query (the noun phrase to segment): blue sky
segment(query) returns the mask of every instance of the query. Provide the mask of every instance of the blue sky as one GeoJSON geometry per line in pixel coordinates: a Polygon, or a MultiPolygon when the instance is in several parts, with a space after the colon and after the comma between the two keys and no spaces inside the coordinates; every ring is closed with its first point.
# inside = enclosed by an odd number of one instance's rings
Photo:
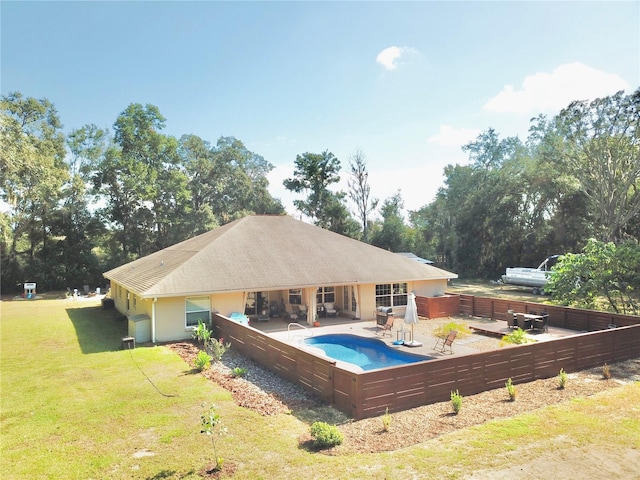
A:
{"type": "Polygon", "coordinates": [[[110,129],[118,116],[130,103],[155,104],[166,118],[166,135],[195,134],[213,143],[221,136],[233,136],[277,167],[270,175],[271,191],[293,215],[292,195],[283,188],[282,179],[292,176],[296,154],[329,150],[342,161],[342,189],[346,189],[349,156],[360,149],[366,156],[373,196],[383,200],[400,190],[407,209],[415,210],[431,202],[442,180],[444,166],[467,161],[460,147],[490,127],[503,137],[513,135],[526,138],[530,118],[540,114],[555,115],[573,99],[592,99],[624,89],[629,93],[640,86],[640,2],[482,2],[210,2],[15,2],[1,1],[1,94],[17,91],[36,98],[46,97],[55,104],[67,132],[89,123],[110,129]]]}

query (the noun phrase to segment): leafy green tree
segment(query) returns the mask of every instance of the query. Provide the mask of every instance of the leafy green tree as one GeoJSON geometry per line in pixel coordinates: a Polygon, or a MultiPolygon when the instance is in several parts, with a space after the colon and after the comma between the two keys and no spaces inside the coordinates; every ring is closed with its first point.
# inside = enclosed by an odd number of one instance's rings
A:
{"type": "Polygon", "coordinates": [[[328,192],[331,194],[327,197],[326,207],[324,210],[322,223],[323,227],[331,231],[356,239],[361,237],[360,225],[350,214],[344,201],[344,195],[341,193],[328,192]]]}
{"type": "Polygon", "coordinates": [[[294,200],[294,204],[298,210],[313,220],[315,224],[324,228],[329,227],[330,219],[327,214],[327,207],[335,202],[335,197],[329,189],[329,186],[340,181],[339,173],[341,168],[340,161],[330,152],[326,151],[321,154],[306,153],[296,156],[294,176],[283,181],[284,187],[293,192],[307,194],[307,198],[303,200],[294,200]]]}
{"type": "Polygon", "coordinates": [[[46,288],[50,288],[50,280],[47,275],[49,265],[43,253],[47,251],[51,237],[51,225],[62,194],[61,187],[68,177],[68,167],[64,162],[65,150],[61,124],[55,106],[46,99],[25,98],[20,92],[13,92],[0,98],[0,199],[6,203],[9,209],[2,224],[2,288],[11,288],[29,278],[36,279],[46,288]]]}
{"type": "Polygon", "coordinates": [[[593,309],[601,309],[604,301],[609,309],[617,313],[637,315],[640,311],[640,247],[637,241],[631,240],[618,245],[612,242],[606,242],[590,239],[581,253],[563,255],[554,268],[553,273],[545,289],[552,293],[554,301],[564,305],[593,309]]]}
{"type": "Polygon", "coordinates": [[[560,112],[554,123],[551,138],[561,137],[563,142],[553,141],[552,147],[558,158],[562,160],[579,185],[580,189],[587,197],[598,237],[606,241],[621,239],[625,233],[627,223],[640,213],[640,128],[640,88],[626,97],[622,91],[608,97],[597,99],[591,102],[583,101],[574,102],[560,112]]]}
{"type": "Polygon", "coordinates": [[[241,141],[232,137],[221,137],[214,148],[208,142],[194,135],[185,135],[180,140],[179,151],[189,179],[189,188],[192,194],[193,208],[197,211],[210,211],[218,224],[224,224],[248,214],[283,214],[284,209],[280,201],[272,197],[268,190],[267,174],[273,169],[273,165],[266,161],[263,157],[248,150],[241,141]]]}
{"type": "MultiPolygon", "coordinates": [[[[470,157],[471,165],[448,165],[445,169],[445,185],[438,192],[433,208],[420,210],[420,222],[430,230],[427,235],[437,251],[437,258],[446,258],[448,267],[464,276],[496,276],[511,262],[532,250],[535,243],[532,234],[542,232],[536,225],[536,209],[532,207],[535,198],[534,193],[526,188],[526,149],[517,138],[500,139],[493,129],[478,135],[478,139],[462,148],[470,157]]],[[[417,222],[419,216],[414,215],[413,221],[417,222]]]]}
{"type": "Polygon", "coordinates": [[[54,232],[58,239],[48,256],[56,259],[55,266],[51,271],[55,276],[55,284],[60,287],[70,287],[88,284],[96,287],[102,280],[100,260],[93,251],[98,241],[106,232],[105,225],[88,209],[91,202],[86,186],[106,150],[109,141],[108,132],[93,125],[87,125],[71,132],[66,139],[70,154],[67,158],[70,166],[71,178],[63,188],[63,202],[55,221],[54,232]]]}
{"type": "Polygon", "coordinates": [[[380,210],[382,221],[379,228],[373,234],[371,240],[372,244],[381,248],[394,252],[411,251],[411,245],[408,228],[405,224],[402,212],[404,205],[400,190],[390,197],[384,200],[380,210]]]}
{"type": "Polygon", "coordinates": [[[118,117],[114,125],[114,143],[106,151],[93,178],[96,191],[106,199],[106,207],[101,211],[114,228],[114,236],[120,246],[122,259],[133,258],[145,255],[185,239],[199,231],[193,220],[188,182],[178,154],[178,143],[175,138],[159,133],[165,127],[165,119],[154,105],[131,104],[118,117]]]}

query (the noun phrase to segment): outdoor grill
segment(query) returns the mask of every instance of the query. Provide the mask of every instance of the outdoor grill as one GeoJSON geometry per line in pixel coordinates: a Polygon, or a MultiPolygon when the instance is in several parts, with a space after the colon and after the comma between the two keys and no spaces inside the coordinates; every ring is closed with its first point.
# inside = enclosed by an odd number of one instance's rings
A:
{"type": "Polygon", "coordinates": [[[392,307],[384,306],[380,306],[382,307],[377,307],[376,312],[376,321],[378,325],[385,325],[387,321],[388,317],[393,316],[392,307]]]}

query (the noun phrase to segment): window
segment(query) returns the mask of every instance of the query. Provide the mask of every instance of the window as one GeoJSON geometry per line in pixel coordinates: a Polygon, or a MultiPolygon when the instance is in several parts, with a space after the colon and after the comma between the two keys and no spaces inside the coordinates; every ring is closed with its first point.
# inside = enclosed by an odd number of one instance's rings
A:
{"type": "Polygon", "coordinates": [[[349,304],[349,289],[348,287],[344,287],[343,290],[343,305],[346,307],[344,308],[348,308],[349,304]]]}
{"type": "Polygon", "coordinates": [[[319,287],[317,291],[316,298],[318,305],[325,303],[335,303],[335,291],[334,287],[319,287]]]}
{"type": "Polygon", "coordinates": [[[289,292],[289,303],[293,305],[301,305],[302,303],[302,290],[300,289],[290,289],[289,292]]]}
{"type": "Polygon", "coordinates": [[[393,284],[384,284],[376,285],[376,307],[385,306],[407,306],[407,283],[395,283],[393,284]]]}
{"type": "Polygon", "coordinates": [[[256,292],[248,292],[246,301],[244,314],[247,315],[256,315],[257,313],[256,296],[256,292]]]}
{"type": "Polygon", "coordinates": [[[185,309],[186,313],[185,318],[185,324],[186,328],[198,326],[198,319],[208,324],[210,321],[210,304],[209,297],[205,296],[200,297],[187,297],[185,303],[185,309]]]}

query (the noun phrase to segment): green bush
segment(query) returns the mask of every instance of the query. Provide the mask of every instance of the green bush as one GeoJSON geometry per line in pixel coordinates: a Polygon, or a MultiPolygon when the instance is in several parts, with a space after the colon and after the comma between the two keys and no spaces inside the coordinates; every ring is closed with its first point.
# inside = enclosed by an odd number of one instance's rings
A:
{"type": "Polygon", "coordinates": [[[216,361],[220,361],[225,352],[229,349],[231,345],[230,343],[224,344],[223,339],[210,338],[209,342],[206,345],[207,350],[216,361]]]}
{"type": "Polygon", "coordinates": [[[503,336],[501,340],[501,344],[509,343],[510,344],[523,344],[535,341],[526,336],[526,332],[520,328],[517,328],[507,335],[503,336]]]}
{"type": "Polygon", "coordinates": [[[204,351],[200,350],[198,354],[194,361],[194,366],[198,371],[202,371],[208,369],[211,364],[211,356],[204,351]]]}
{"type": "Polygon", "coordinates": [[[336,426],[328,424],[324,422],[314,422],[311,426],[310,432],[313,439],[313,443],[314,447],[319,449],[332,447],[343,443],[343,436],[336,426]]]}
{"type": "Polygon", "coordinates": [[[247,374],[247,369],[242,367],[235,367],[232,371],[232,375],[234,378],[243,377],[247,374]]]}
{"type": "Polygon", "coordinates": [[[451,401],[454,413],[455,414],[457,415],[460,411],[461,410],[463,397],[460,395],[458,390],[455,391],[451,391],[451,401]]]}

